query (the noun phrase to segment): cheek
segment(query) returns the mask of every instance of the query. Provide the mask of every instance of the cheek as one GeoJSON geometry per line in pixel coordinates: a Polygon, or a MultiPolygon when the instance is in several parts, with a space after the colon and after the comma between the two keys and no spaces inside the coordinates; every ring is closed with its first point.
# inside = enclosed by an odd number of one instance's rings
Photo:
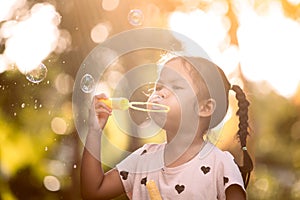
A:
{"type": "Polygon", "coordinates": [[[175,119],[173,120],[178,119],[179,119],[182,113],[182,105],[180,101],[176,98],[175,97],[173,98],[169,101],[170,111],[168,113],[168,118],[175,119]]]}

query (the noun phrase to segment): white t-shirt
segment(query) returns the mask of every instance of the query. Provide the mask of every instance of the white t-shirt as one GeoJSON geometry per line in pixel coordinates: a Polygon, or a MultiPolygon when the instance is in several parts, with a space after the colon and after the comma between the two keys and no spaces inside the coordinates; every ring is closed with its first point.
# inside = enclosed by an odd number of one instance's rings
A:
{"type": "Polygon", "coordinates": [[[137,200],[149,200],[149,195],[146,186],[146,182],[150,180],[154,181],[159,189],[161,195],[164,200],[175,200],[173,199],[191,200],[195,199],[200,200],[226,199],[225,191],[230,185],[237,184],[245,191],[241,174],[236,164],[235,164],[233,156],[228,152],[224,152],[222,151],[212,144],[208,142],[197,155],[191,160],[177,167],[171,168],[164,167],[163,157],[165,144],[147,144],[134,152],[116,166],[117,167],[127,195],[130,199],[137,200]]]}

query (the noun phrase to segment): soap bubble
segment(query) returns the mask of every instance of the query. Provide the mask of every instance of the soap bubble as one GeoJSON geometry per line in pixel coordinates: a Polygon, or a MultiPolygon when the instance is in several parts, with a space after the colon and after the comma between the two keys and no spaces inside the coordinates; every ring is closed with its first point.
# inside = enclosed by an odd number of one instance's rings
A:
{"type": "Polygon", "coordinates": [[[80,87],[83,92],[86,93],[91,93],[94,89],[95,85],[94,84],[95,82],[93,76],[92,76],[89,74],[85,74],[82,78],[80,83],[80,87]]]}
{"type": "Polygon", "coordinates": [[[130,24],[134,26],[137,26],[142,25],[144,18],[143,12],[141,10],[137,9],[134,9],[130,11],[128,15],[128,19],[130,24]]]}
{"type": "Polygon", "coordinates": [[[26,73],[25,75],[27,80],[28,80],[33,83],[39,83],[45,79],[47,75],[47,73],[48,71],[46,66],[42,63],[40,63],[37,68],[36,68],[31,71],[26,73]]]}

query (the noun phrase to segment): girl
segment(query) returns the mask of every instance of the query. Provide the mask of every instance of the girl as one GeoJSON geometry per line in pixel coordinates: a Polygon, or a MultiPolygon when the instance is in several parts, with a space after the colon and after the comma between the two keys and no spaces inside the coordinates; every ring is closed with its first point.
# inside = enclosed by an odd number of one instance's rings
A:
{"type": "Polygon", "coordinates": [[[170,111],[166,114],[158,113],[151,114],[151,118],[166,131],[167,141],[162,144],[147,144],[137,150],[120,163],[113,169],[105,173],[102,170],[100,154],[101,148],[101,132],[113,110],[98,99],[108,98],[103,94],[95,96],[90,111],[89,128],[82,160],[81,177],[81,187],[83,199],[110,199],[125,193],[131,199],[149,199],[146,183],[151,180],[156,183],[163,199],[201,199],[205,200],[216,199],[239,200],[246,199],[245,187],[247,186],[253,165],[246,148],[246,138],[248,134],[248,108],[249,104],[241,88],[235,85],[231,86],[221,69],[208,60],[202,58],[173,56],[165,62],[160,70],[160,75],[153,93],[149,99],[150,102],[162,104],[170,107],[170,111]],[[236,92],[239,108],[237,114],[240,120],[238,134],[244,154],[244,166],[239,168],[229,152],[223,152],[209,142],[203,140],[203,136],[212,128],[218,125],[225,116],[228,106],[228,93],[230,89],[236,92]]]}

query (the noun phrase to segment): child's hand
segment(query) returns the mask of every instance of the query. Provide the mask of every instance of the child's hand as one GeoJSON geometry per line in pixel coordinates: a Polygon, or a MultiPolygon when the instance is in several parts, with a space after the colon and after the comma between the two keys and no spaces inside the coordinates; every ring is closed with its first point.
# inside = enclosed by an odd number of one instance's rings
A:
{"type": "Polygon", "coordinates": [[[106,94],[101,94],[94,96],[91,107],[89,113],[89,128],[93,130],[99,131],[100,129],[104,129],[105,126],[107,122],[109,116],[111,115],[112,109],[106,105],[106,104],[100,101],[102,99],[106,99],[108,98],[104,95],[106,94]]]}

